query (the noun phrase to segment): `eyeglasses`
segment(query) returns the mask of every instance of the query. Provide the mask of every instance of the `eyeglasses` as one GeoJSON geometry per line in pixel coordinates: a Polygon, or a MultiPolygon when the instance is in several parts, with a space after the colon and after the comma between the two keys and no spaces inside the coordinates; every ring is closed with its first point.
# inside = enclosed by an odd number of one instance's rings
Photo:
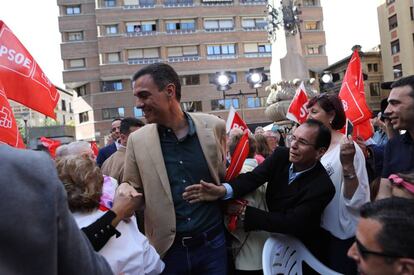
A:
{"type": "Polygon", "coordinates": [[[294,135],[290,135],[289,137],[289,141],[291,144],[294,140],[296,142],[301,146],[315,146],[316,144],[311,143],[303,139],[299,138],[299,139],[294,135]]]}
{"type": "Polygon", "coordinates": [[[120,127],[115,127],[111,129],[111,132],[115,132],[115,131],[120,129],[120,127]]]}
{"type": "Polygon", "coordinates": [[[360,254],[363,259],[366,259],[369,254],[378,256],[382,257],[395,258],[399,258],[403,257],[399,255],[387,254],[382,252],[378,252],[369,250],[357,239],[355,239],[356,246],[359,254],[360,254]]]}

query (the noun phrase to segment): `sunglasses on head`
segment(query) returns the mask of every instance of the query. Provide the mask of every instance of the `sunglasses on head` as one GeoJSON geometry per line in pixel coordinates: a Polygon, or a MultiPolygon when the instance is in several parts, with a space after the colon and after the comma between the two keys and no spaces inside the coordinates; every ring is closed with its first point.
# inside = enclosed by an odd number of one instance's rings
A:
{"type": "Polygon", "coordinates": [[[401,258],[401,256],[399,255],[389,254],[381,252],[372,251],[367,249],[358,239],[355,239],[356,246],[359,253],[363,259],[365,259],[369,256],[367,255],[374,255],[382,257],[393,258],[401,258]]]}

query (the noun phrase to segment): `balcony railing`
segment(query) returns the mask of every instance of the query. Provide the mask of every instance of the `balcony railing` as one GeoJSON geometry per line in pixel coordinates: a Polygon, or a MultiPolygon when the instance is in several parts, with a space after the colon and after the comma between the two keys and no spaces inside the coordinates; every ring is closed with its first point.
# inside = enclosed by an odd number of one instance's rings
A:
{"type": "Polygon", "coordinates": [[[259,26],[249,27],[243,27],[243,30],[248,31],[264,31],[266,29],[266,25],[257,25],[259,26]]]}
{"type": "Polygon", "coordinates": [[[261,53],[258,52],[254,53],[246,53],[245,52],[244,57],[249,58],[257,58],[270,57],[272,56],[271,52],[263,52],[265,53],[259,52],[261,53]]]}
{"type": "Polygon", "coordinates": [[[142,31],[138,32],[128,32],[127,31],[126,36],[130,37],[143,36],[148,36],[155,35],[158,33],[155,31],[142,31]]]}
{"type": "Polygon", "coordinates": [[[202,6],[230,6],[234,4],[234,2],[232,0],[228,1],[218,0],[219,1],[206,0],[208,1],[204,0],[201,3],[202,6]]]}
{"type": "Polygon", "coordinates": [[[210,29],[205,29],[206,32],[230,32],[234,31],[234,28],[208,28],[210,29]]]}
{"type": "Polygon", "coordinates": [[[195,61],[199,61],[200,57],[198,56],[179,56],[175,57],[168,57],[168,62],[184,62],[195,61]]]}
{"type": "Polygon", "coordinates": [[[197,30],[193,29],[182,29],[178,30],[167,30],[166,33],[169,34],[188,34],[193,33],[197,30]]]}
{"type": "Polygon", "coordinates": [[[266,5],[267,3],[267,1],[265,0],[240,0],[240,4],[245,5],[266,5]]]}
{"type": "Polygon", "coordinates": [[[153,8],[155,7],[155,3],[147,3],[147,4],[131,5],[125,5],[124,4],[123,9],[134,9],[149,8],[153,8]]]}
{"type": "Polygon", "coordinates": [[[128,63],[129,65],[142,64],[151,64],[156,63],[161,61],[161,59],[159,58],[131,58],[133,59],[128,59],[128,63]]]}
{"type": "Polygon", "coordinates": [[[237,55],[235,54],[223,54],[221,55],[207,55],[207,60],[212,60],[229,59],[236,59],[237,57],[237,55]]]}
{"type": "Polygon", "coordinates": [[[192,0],[185,1],[167,0],[164,2],[164,6],[167,7],[190,7],[194,6],[194,4],[192,0]]]}

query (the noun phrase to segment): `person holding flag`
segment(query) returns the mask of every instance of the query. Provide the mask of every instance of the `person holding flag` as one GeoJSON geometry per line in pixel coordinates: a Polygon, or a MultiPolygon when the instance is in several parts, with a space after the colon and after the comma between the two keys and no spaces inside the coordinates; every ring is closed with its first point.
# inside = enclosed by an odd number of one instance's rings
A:
{"type": "Polygon", "coordinates": [[[329,148],[325,154],[321,157],[321,162],[327,171],[336,189],[335,196],[325,209],[322,218],[321,225],[326,231],[327,255],[327,265],[334,270],[346,274],[356,274],[356,264],[347,257],[347,252],[349,248],[353,243],[358,219],[358,210],[362,205],[370,200],[370,192],[365,160],[362,150],[353,141],[351,137],[345,135],[338,131],[344,127],[346,118],[342,103],[337,94],[328,94],[324,93],[312,98],[307,105],[309,113],[308,118],[318,120],[328,127],[332,137],[329,148]]]}

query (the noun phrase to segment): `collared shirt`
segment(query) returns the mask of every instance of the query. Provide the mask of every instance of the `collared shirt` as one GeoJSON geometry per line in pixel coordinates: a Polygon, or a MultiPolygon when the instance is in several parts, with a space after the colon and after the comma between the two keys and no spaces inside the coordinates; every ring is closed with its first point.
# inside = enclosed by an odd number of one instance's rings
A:
{"type": "Polygon", "coordinates": [[[313,166],[307,169],[302,171],[294,172],[293,164],[290,165],[289,170],[289,180],[288,184],[290,184],[296,179],[300,177],[300,175],[314,168],[316,164],[316,162],[313,166]]]}
{"type": "Polygon", "coordinates": [[[408,172],[414,168],[414,142],[408,130],[405,134],[396,136],[390,139],[385,147],[384,156],[382,175],[381,178],[388,178],[391,174],[395,173],[404,172],[408,172]]]}
{"type": "Polygon", "coordinates": [[[191,233],[191,234],[203,232],[220,222],[222,218],[218,202],[206,202],[191,204],[184,200],[182,195],[186,187],[193,184],[198,183],[202,180],[209,182],[213,182],[208,166],[197,135],[194,123],[190,116],[185,113],[189,128],[188,134],[183,138],[178,140],[173,130],[164,126],[158,125],[158,131],[160,139],[161,147],[171,189],[176,215],[176,227],[178,233],[191,233]]]}

